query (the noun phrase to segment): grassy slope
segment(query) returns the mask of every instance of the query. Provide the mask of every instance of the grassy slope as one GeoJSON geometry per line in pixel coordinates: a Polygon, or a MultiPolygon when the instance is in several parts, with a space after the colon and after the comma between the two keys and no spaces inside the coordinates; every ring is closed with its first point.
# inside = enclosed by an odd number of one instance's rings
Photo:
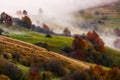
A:
{"type": "Polygon", "coordinates": [[[10,36],[10,37],[20,40],[34,44],[37,43],[41,42],[42,43],[46,43],[50,46],[52,46],[62,49],[65,47],[63,46],[70,46],[72,44],[72,40],[74,39],[70,38],[61,36],[52,36],[52,38],[48,38],[44,36],[46,35],[42,34],[39,34],[35,32],[29,31],[31,32],[26,32],[26,34],[15,34],[11,33],[10,36]]]}
{"type": "MultiPolygon", "coordinates": [[[[31,32],[31,36],[34,36],[32,37],[28,37],[28,38],[24,35],[20,35],[20,36],[16,34],[11,34],[10,37],[21,40],[27,42],[34,43],[39,42],[43,42],[43,43],[47,41],[49,45],[49,46],[54,45],[55,48],[53,49],[57,49],[60,48],[61,49],[65,47],[66,46],[71,46],[73,38],[72,40],[72,38],[68,38],[64,37],[53,36],[53,38],[49,38],[43,37],[46,35],[42,35],[37,33],[32,34],[31,32]],[[30,40],[32,41],[29,41],[30,40]],[[53,42],[54,41],[56,42],[53,42]]],[[[108,47],[106,47],[106,52],[109,57],[113,60],[115,65],[118,64],[119,64],[120,58],[120,51],[115,50],[108,47]]]]}
{"type": "MultiPolygon", "coordinates": [[[[46,35],[42,34],[40,34],[36,32],[31,31],[23,28],[16,28],[17,33],[15,33],[13,32],[16,30],[11,31],[10,29],[9,33],[10,32],[9,36],[12,38],[20,40],[26,42],[33,43],[31,44],[40,43],[38,42],[42,43],[46,43],[49,45],[47,46],[52,46],[50,50],[54,51],[59,50],[57,52],[61,51],[61,49],[62,49],[66,46],[71,46],[72,44],[73,38],[60,36],[52,36],[52,38],[48,38],[44,36],[46,35]],[[18,33],[20,31],[24,31],[22,33],[18,33]]],[[[112,59],[113,59],[113,60],[115,64],[119,64],[120,58],[119,59],[120,55],[120,51],[115,50],[108,47],[106,47],[106,51],[108,56],[112,59]]],[[[3,28],[2,26],[1,28],[3,28]]]]}
{"type": "Polygon", "coordinates": [[[14,39],[1,36],[0,37],[0,47],[4,47],[5,45],[5,47],[8,51],[7,52],[13,51],[20,52],[22,56],[23,55],[25,57],[27,58],[25,59],[31,59],[33,57],[37,57],[41,60],[45,60],[50,58],[50,59],[52,58],[57,59],[61,61],[67,65],[63,67],[66,67],[64,68],[75,69],[85,69],[90,67],[90,65],[88,64],[86,64],[80,61],[77,61],[75,60],[64,56],[53,52],[50,52],[45,49],[31,44],[27,43],[17,40],[14,39]]]}
{"type": "Polygon", "coordinates": [[[120,50],[115,50],[108,47],[106,47],[106,51],[108,56],[113,60],[115,65],[116,65],[120,64],[120,50]]]}
{"type": "MultiPolygon", "coordinates": [[[[32,34],[28,34],[34,37],[28,37],[28,38],[24,36],[26,35],[20,35],[20,36],[15,34],[11,34],[11,37],[17,39],[27,42],[33,43],[40,42],[45,43],[47,40],[47,42],[49,46],[53,45],[51,46],[55,45],[53,46],[60,49],[62,49],[66,46],[71,46],[72,44],[72,40],[74,39],[70,38],[64,37],[53,36],[53,38],[49,38],[43,37],[46,35],[42,35],[37,33],[34,34],[30,33],[32,34]],[[31,40],[32,39],[34,40],[31,40]],[[32,41],[29,41],[30,40],[32,41]]],[[[115,64],[119,64],[120,58],[120,51],[112,49],[108,47],[106,47],[106,52],[108,56],[112,59],[113,59],[113,60],[115,64]]]]}

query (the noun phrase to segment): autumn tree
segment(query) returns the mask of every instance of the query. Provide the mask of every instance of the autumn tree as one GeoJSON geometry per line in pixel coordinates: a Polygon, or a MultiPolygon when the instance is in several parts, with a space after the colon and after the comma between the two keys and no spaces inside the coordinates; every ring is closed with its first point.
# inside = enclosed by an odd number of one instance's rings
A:
{"type": "Polygon", "coordinates": [[[1,21],[0,22],[3,23],[4,23],[8,25],[12,25],[13,21],[11,16],[4,12],[3,11],[0,15],[1,21]]]}
{"type": "Polygon", "coordinates": [[[69,29],[67,28],[65,28],[63,32],[64,35],[67,36],[71,36],[71,33],[69,29]]]}
{"type": "Polygon", "coordinates": [[[43,23],[42,26],[43,24],[42,30],[43,28],[43,32],[47,35],[50,35],[54,32],[52,32],[47,24],[43,23]]]}
{"type": "Polygon", "coordinates": [[[23,15],[26,16],[28,15],[28,12],[25,10],[23,10],[23,15]]]}
{"type": "Polygon", "coordinates": [[[95,31],[91,31],[93,32],[89,31],[86,36],[87,36],[89,40],[94,46],[96,50],[97,51],[101,53],[104,53],[105,51],[104,42],[103,41],[95,31]]]}
{"type": "Polygon", "coordinates": [[[50,31],[49,26],[45,24],[43,24],[43,29],[46,31],[50,31]]]}
{"type": "Polygon", "coordinates": [[[87,42],[83,39],[82,38],[81,36],[77,35],[75,35],[74,38],[73,42],[73,46],[74,50],[79,50],[84,51],[85,50],[87,46],[87,42]]]}
{"type": "Polygon", "coordinates": [[[82,60],[86,60],[86,55],[84,53],[85,49],[86,51],[88,47],[87,45],[87,41],[83,39],[82,38],[81,36],[77,35],[74,36],[73,45],[74,50],[71,54],[72,56],[78,59],[82,60]]]}
{"type": "Polygon", "coordinates": [[[32,22],[30,18],[27,16],[23,16],[25,17],[22,17],[23,26],[28,28],[29,30],[30,26],[32,26],[32,22]]]}
{"type": "Polygon", "coordinates": [[[106,76],[105,80],[120,80],[120,69],[117,67],[113,67],[113,68],[107,71],[106,72],[106,73],[105,78],[106,76]]]}

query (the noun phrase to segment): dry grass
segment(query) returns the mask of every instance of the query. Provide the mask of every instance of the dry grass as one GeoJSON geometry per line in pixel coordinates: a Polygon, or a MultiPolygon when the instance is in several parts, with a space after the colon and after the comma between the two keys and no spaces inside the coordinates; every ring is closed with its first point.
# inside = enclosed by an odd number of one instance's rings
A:
{"type": "Polygon", "coordinates": [[[31,56],[32,58],[33,56],[36,57],[40,57],[38,58],[42,60],[49,59],[57,59],[61,61],[67,66],[64,67],[71,69],[77,70],[78,69],[86,69],[90,68],[90,65],[82,62],[81,61],[77,61],[73,59],[66,57],[57,53],[51,52],[50,50],[50,52],[45,49],[31,44],[17,40],[10,38],[2,36],[0,36],[0,48],[4,47],[7,53],[8,52],[14,52],[14,51],[18,52],[23,55],[27,58],[27,56],[29,60],[31,56]]]}

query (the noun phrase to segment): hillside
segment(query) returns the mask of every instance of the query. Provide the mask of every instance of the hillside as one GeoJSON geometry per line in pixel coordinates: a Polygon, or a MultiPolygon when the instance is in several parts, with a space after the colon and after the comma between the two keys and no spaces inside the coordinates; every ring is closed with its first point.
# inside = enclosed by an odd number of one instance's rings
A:
{"type": "MultiPolygon", "coordinates": [[[[0,58],[3,63],[0,65],[0,69],[4,69],[6,73],[6,66],[9,67],[9,65],[14,65],[13,68],[20,70],[23,72],[23,79],[28,80],[28,74],[30,74],[30,70],[36,68],[36,66],[40,69],[42,69],[43,71],[40,72],[40,75],[44,75],[44,74],[48,76],[48,74],[52,76],[53,77],[49,77],[53,79],[50,80],[60,80],[61,78],[60,76],[62,72],[62,78],[64,74],[66,74],[72,73],[78,70],[79,70],[83,71],[87,69],[89,74],[89,69],[91,69],[91,66],[96,66],[95,62],[94,64],[93,64],[82,61],[76,59],[68,58],[71,56],[65,56],[60,54],[64,53],[65,55],[67,54],[63,52],[63,49],[67,47],[71,47],[72,46],[73,38],[69,37],[53,35],[51,35],[51,38],[46,36],[45,34],[38,33],[21,27],[13,25],[14,26],[9,26],[9,27],[3,24],[1,24],[0,28],[4,30],[3,35],[5,36],[0,36],[0,53],[1,57],[0,58]],[[46,71],[44,69],[45,67],[46,64],[49,70],[50,68],[48,67],[52,67],[53,72],[53,73],[46,71]],[[53,68],[53,67],[58,65],[61,67],[53,68]],[[57,70],[59,72],[55,73],[54,70],[56,71],[57,70]],[[1,58],[4,57],[5,59],[1,58]],[[39,46],[34,46],[37,45],[39,46]],[[59,53],[54,53],[57,52],[59,53]],[[59,62],[60,60],[60,64],[59,62]],[[5,65],[4,63],[5,61],[5,65]],[[3,66],[4,64],[4,68],[3,66]],[[50,66],[51,64],[52,66],[50,66]],[[6,36],[8,37],[5,37],[6,36]],[[43,47],[45,48],[42,48],[43,47]],[[56,52],[53,52],[54,51],[56,52]],[[64,72],[65,70],[65,73],[64,72]]],[[[115,65],[119,65],[120,57],[119,59],[120,53],[120,51],[119,51],[106,47],[106,55],[112,60],[115,65]],[[115,58],[117,59],[114,59],[115,58]]],[[[109,68],[103,67],[102,66],[103,70],[109,71],[111,69],[109,68]]],[[[12,78],[10,74],[10,78],[14,80],[13,77],[12,78]]],[[[5,74],[9,76],[8,74],[4,73],[5,74]]],[[[95,60],[97,59],[95,56],[95,60]]],[[[93,55],[96,56],[96,55],[97,54],[93,55]]],[[[94,73],[93,75],[95,75],[94,73]]],[[[16,76],[15,74],[14,76],[16,76]]],[[[105,56],[104,57],[105,59],[105,56]]],[[[98,67],[99,69],[99,66],[98,67]]],[[[11,68],[10,69],[11,71],[11,68]]],[[[93,70],[94,72],[94,69],[93,70]]],[[[13,71],[14,73],[14,70],[13,71]]]]}
{"type": "Polygon", "coordinates": [[[82,28],[86,28],[94,30],[103,31],[108,30],[106,31],[111,31],[115,28],[118,27],[119,27],[120,15],[120,8],[119,10],[120,4],[119,6],[120,2],[119,0],[117,1],[116,1],[112,3],[105,5],[95,7],[86,9],[87,10],[82,10],[75,14],[75,18],[78,23],[82,28]],[[82,20],[82,24],[81,22],[82,20]],[[112,30],[111,29],[112,27],[112,30]]]}
{"type": "Polygon", "coordinates": [[[45,1],[36,0],[36,1],[32,0],[28,2],[28,5],[24,4],[21,5],[20,3],[24,3],[24,0],[19,0],[16,2],[14,1],[10,3],[5,1],[1,6],[0,21],[0,80],[120,80],[120,22],[120,0],[93,0],[92,2],[88,0],[84,1],[80,0],[67,0],[63,1],[59,0],[55,2],[54,0],[49,2],[45,1]],[[22,9],[24,10],[18,10],[18,8],[22,9]],[[35,10],[38,9],[40,10],[35,10]]]}
{"type": "MultiPolygon", "coordinates": [[[[13,26],[9,27],[8,30],[7,30],[3,28],[8,28],[4,26],[4,25],[0,27],[4,29],[5,32],[2,34],[8,36],[15,39],[30,43],[37,45],[41,47],[43,47],[50,51],[56,52],[67,56],[71,55],[69,53],[65,53],[63,50],[67,47],[72,47],[72,44],[73,38],[69,37],[61,36],[50,35],[52,36],[52,38],[44,37],[47,35],[43,34],[42,34],[28,30],[27,29],[18,27],[18,28],[14,26],[14,29],[13,26]],[[7,32],[10,34],[5,34],[7,32]],[[16,29],[18,30],[13,30],[16,29]]],[[[113,63],[116,65],[118,65],[120,60],[119,55],[120,57],[120,52],[119,50],[115,50],[111,48],[107,47],[106,48],[106,53],[111,60],[113,60],[113,63]],[[116,57],[116,59],[113,58],[116,57]]]]}
{"type": "Polygon", "coordinates": [[[21,41],[6,37],[2,36],[0,36],[0,45],[1,49],[3,47],[5,47],[6,51],[10,53],[13,51],[14,52],[15,51],[16,52],[20,52],[20,56],[21,55],[31,58],[31,56],[34,56],[39,57],[40,60],[43,60],[51,58],[52,59],[53,58],[54,60],[54,58],[59,60],[63,62],[68,66],[73,69],[82,69],[80,68],[86,69],[90,67],[90,65],[84,63],[79,61],[77,61],[73,59],[71,59],[57,53],[55,53],[51,51],[50,52],[45,49],[31,44],[27,43],[21,41]]]}

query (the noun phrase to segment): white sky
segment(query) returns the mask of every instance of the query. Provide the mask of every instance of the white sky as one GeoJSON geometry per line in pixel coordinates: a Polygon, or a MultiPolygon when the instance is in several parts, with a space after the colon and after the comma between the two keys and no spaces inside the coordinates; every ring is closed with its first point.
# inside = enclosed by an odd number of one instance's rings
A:
{"type": "Polygon", "coordinates": [[[112,0],[0,0],[0,12],[4,11],[12,13],[15,13],[17,9],[18,10],[22,10],[25,9],[32,14],[36,14],[38,13],[38,9],[40,8],[44,9],[42,10],[49,14],[55,14],[55,13],[57,14],[66,13],[74,11],[81,9],[87,8],[93,6],[97,6],[95,5],[102,4],[104,2],[109,2],[112,0]]]}

